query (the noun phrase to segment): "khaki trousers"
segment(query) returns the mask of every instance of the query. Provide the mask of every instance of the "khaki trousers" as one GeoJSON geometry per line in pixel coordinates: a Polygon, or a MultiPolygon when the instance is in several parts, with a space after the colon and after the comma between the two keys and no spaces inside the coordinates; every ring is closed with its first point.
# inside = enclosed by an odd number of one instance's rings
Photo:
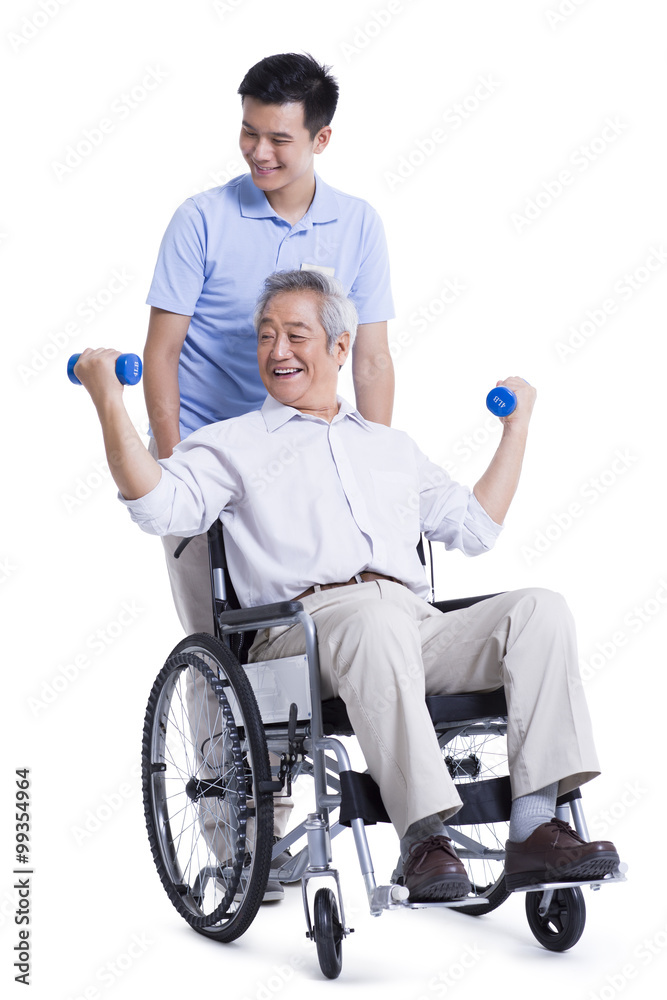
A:
{"type": "MultiPolygon", "coordinates": [[[[323,699],[339,695],[344,701],[371,775],[379,786],[385,806],[400,838],[415,821],[438,812],[446,821],[462,804],[446,768],[425,703],[425,695],[491,691],[504,686],[508,707],[508,759],[513,797],[526,795],[558,780],[561,795],[599,774],[589,716],[579,675],[574,621],[561,595],[546,590],[530,589],[506,593],[459,611],[443,614],[399,584],[383,580],[321,591],[302,599],[304,609],[313,617],[317,628],[323,699]]],[[[259,633],[249,655],[252,661],[305,653],[303,630],[297,626],[270,628],[259,633]]]]}

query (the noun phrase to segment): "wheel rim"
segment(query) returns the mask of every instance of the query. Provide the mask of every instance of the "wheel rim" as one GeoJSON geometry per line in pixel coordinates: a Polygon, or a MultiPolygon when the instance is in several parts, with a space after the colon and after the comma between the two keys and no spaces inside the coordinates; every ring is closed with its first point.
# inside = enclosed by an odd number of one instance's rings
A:
{"type": "Polygon", "coordinates": [[[163,882],[172,901],[194,927],[205,928],[233,916],[239,904],[238,896],[250,872],[244,871],[247,809],[246,774],[241,742],[231,707],[223,686],[206,664],[206,650],[171,657],[164,669],[165,674],[156,705],[150,745],[150,761],[145,763],[148,797],[153,817],[157,847],[164,870],[163,882]]]}
{"type": "MultiPolygon", "coordinates": [[[[455,843],[454,846],[463,862],[472,886],[471,906],[475,907],[475,899],[486,902],[470,912],[487,912],[504,901],[509,894],[504,886],[505,844],[508,834],[508,822],[467,825],[461,828],[462,833],[484,847],[488,853],[481,857],[455,843]]],[[[499,724],[490,731],[477,731],[476,726],[458,735],[442,747],[442,753],[451,776],[458,786],[508,775],[507,746],[504,724],[499,724]]],[[[456,828],[456,814],[450,825],[456,828]]]]}
{"type": "Polygon", "coordinates": [[[549,950],[563,951],[573,946],[580,939],[585,923],[585,905],[582,892],[577,886],[571,889],[553,889],[553,896],[547,912],[542,916],[539,912],[539,906],[544,896],[544,892],[531,892],[526,895],[526,912],[529,925],[536,939],[549,950]]]}

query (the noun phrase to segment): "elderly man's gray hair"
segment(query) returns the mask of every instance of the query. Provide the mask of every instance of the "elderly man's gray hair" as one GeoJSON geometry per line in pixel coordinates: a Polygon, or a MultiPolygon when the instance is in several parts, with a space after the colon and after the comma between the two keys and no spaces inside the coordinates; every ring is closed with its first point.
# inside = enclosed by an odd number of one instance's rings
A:
{"type": "Polygon", "coordinates": [[[358,315],[354,303],[346,296],[342,285],[337,279],[317,270],[294,270],[274,272],[266,278],[263,290],[255,309],[253,318],[254,326],[257,332],[262,317],[270,300],[279,293],[288,292],[313,291],[319,296],[319,320],[326,333],[328,353],[332,353],[337,339],[342,332],[347,331],[350,335],[350,344],[354,343],[358,322],[358,315]]]}

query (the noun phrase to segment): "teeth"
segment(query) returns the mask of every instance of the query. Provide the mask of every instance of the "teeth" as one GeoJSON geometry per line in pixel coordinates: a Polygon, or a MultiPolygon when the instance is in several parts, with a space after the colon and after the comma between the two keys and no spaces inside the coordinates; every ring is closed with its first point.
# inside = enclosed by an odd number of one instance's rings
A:
{"type": "Polygon", "coordinates": [[[275,369],[273,374],[288,374],[297,372],[300,370],[297,368],[291,368],[289,369],[275,369]]]}

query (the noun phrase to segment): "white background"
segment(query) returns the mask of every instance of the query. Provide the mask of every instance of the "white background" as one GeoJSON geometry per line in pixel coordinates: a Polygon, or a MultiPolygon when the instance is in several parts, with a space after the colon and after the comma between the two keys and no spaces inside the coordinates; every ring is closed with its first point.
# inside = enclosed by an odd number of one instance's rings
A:
{"type": "MultiPolygon", "coordinates": [[[[13,977],[14,768],[32,769],[32,994],[40,998],[215,994],[236,998],[296,997],[316,988],[355,997],[438,997],[513,991],[574,998],[656,997],[667,948],[662,847],[664,818],[663,679],[667,559],[663,539],[664,318],[666,259],[664,98],[666,81],[662,5],[648,0],[573,0],[313,2],[129,0],[13,0],[2,9],[3,173],[0,254],[4,283],[5,482],[0,550],[4,646],[0,836],[0,977],[19,996],[13,977]],[[473,484],[498,439],[484,408],[484,394],[499,378],[518,373],[537,386],[539,398],[519,496],[495,552],[474,562],[452,554],[439,561],[439,596],[541,585],[565,592],[578,621],[583,672],[605,774],[586,789],[585,804],[592,833],[615,840],[629,866],[629,882],[586,895],[589,922],[578,946],[566,955],[549,954],[532,938],[518,896],[481,921],[432,910],[369,917],[350,845],[337,850],[354,935],[345,943],[343,976],[335,985],[322,981],[295,888],[279,908],[263,909],[248,933],[232,946],[213,945],[189,930],[170,906],[156,876],[145,837],[137,767],[144,707],[153,677],[179,637],[158,541],[137,532],[116,500],[90,400],[65,379],[66,358],[87,345],[142,352],[147,319],[145,299],[163,229],[184,198],[241,172],[238,86],[247,69],[266,54],[305,50],[332,66],[342,88],[332,141],[317,167],[330,184],[368,199],[381,213],[389,240],[397,317],[390,326],[397,371],[395,425],[407,429],[435,461],[451,462],[458,479],[473,484]],[[87,134],[102,140],[69,168],[58,167],[87,134]],[[452,304],[441,297],[453,285],[461,290],[452,304]],[[84,302],[91,295],[98,310],[91,321],[84,302]]],[[[387,879],[396,850],[392,834],[372,830],[379,879],[387,879]]],[[[138,387],[125,394],[136,424],[146,430],[142,392],[138,387]]]]}

